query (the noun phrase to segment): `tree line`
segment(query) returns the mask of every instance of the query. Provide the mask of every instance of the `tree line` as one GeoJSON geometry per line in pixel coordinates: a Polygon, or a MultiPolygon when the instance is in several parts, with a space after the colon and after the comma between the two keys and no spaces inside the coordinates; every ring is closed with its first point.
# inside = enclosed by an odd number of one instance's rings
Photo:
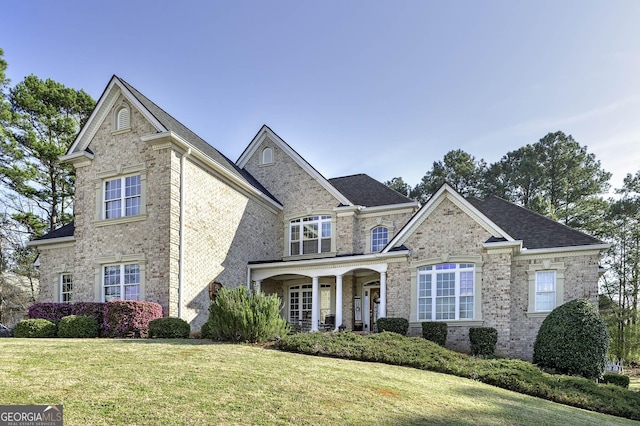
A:
{"type": "Polygon", "coordinates": [[[412,187],[400,177],[392,178],[386,185],[424,204],[446,181],[463,196],[485,197],[495,195],[601,239],[612,245],[601,261],[606,271],[600,280],[600,311],[608,322],[612,340],[612,352],[619,358],[640,357],[640,327],[638,323],[638,296],[640,288],[640,170],[626,175],[622,187],[614,190],[614,196],[609,195],[611,174],[603,169],[596,157],[570,135],[557,131],[546,135],[536,142],[507,153],[497,162],[489,164],[460,149],[449,151],[441,161],[435,161],[418,184],[412,187]]]}

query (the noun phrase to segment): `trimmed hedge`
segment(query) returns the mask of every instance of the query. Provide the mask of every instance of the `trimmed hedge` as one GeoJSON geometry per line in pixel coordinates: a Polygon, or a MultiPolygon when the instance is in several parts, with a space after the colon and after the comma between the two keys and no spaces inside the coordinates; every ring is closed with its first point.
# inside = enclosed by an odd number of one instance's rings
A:
{"type": "Polygon", "coordinates": [[[624,388],[628,388],[630,383],[630,377],[626,375],[615,373],[604,373],[601,383],[607,383],[616,385],[624,388]]]}
{"type": "Polygon", "coordinates": [[[422,322],[422,337],[430,341],[434,342],[443,347],[445,346],[448,332],[448,325],[444,322],[438,322],[431,321],[427,322],[422,322]]]}
{"type": "Polygon", "coordinates": [[[190,326],[185,320],[173,317],[164,317],[155,319],[149,322],[149,338],[188,338],[190,334],[190,326]]]}
{"type": "Polygon", "coordinates": [[[58,326],[58,337],[67,338],[93,338],[98,337],[98,325],[94,318],[83,316],[70,315],[62,318],[58,326]]]}
{"type": "Polygon", "coordinates": [[[162,308],[158,303],[143,301],[117,300],[107,302],[104,314],[104,328],[105,334],[109,337],[147,337],[149,324],[152,320],[162,317],[162,308]]]}
{"type": "Polygon", "coordinates": [[[566,303],[554,309],[544,320],[538,332],[534,345],[533,362],[541,366],[554,369],[559,372],[574,375],[579,375],[589,378],[599,378],[604,371],[609,344],[609,335],[605,324],[599,315],[596,309],[589,301],[577,299],[566,303]]]}
{"type": "Polygon", "coordinates": [[[48,302],[46,303],[36,303],[30,306],[28,312],[29,318],[41,318],[53,321],[60,321],[63,317],[71,315],[91,317],[95,320],[98,325],[98,330],[99,336],[104,336],[104,314],[106,307],[106,303],[96,302],[55,303],[48,302]]]}
{"type": "Polygon", "coordinates": [[[408,320],[404,318],[379,318],[376,322],[377,328],[378,333],[385,332],[385,331],[400,334],[404,336],[407,334],[409,326],[408,320]]]}
{"type": "Polygon", "coordinates": [[[216,300],[211,303],[209,310],[210,314],[208,324],[207,336],[217,340],[244,342],[265,342],[287,334],[290,329],[289,325],[280,315],[281,300],[275,295],[270,295],[260,292],[253,292],[249,293],[245,287],[241,287],[231,290],[223,287],[218,293],[216,300]]]}
{"type": "Polygon", "coordinates": [[[30,319],[19,321],[15,326],[13,332],[15,338],[45,338],[56,337],[57,330],[57,326],[56,322],[40,318],[35,319],[30,319]]]}
{"type": "Polygon", "coordinates": [[[471,353],[474,355],[487,356],[494,355],[498,337],[497,331],[495,328],[487,327],[470,327],[469,332],[469,336],[471,349],[471,353]]]}

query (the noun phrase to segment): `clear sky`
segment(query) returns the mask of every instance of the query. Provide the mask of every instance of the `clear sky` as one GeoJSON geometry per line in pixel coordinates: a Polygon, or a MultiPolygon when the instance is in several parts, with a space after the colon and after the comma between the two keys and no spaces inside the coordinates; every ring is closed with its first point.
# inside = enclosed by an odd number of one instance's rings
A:
{"type": "Polygon", "coordinates": [[[560,130],[571,135],[599,159],[606,170],[613,173],[612,186],[619,187],[625,174],[640,171],[640,0],[520,1],[462,0],[450,1],[137,1],[50,1],[0,0],[0,42],[13,86],[30,73],[85,90],[97,100],[113,73],[120,76],[235,162],[262,124],[267,124],[327,178],[364,172],[383,182],[399,175],[412,186],[448,151],[459,148],[492,164],[507,152],[537,141],[549,132],[560,130]]]}

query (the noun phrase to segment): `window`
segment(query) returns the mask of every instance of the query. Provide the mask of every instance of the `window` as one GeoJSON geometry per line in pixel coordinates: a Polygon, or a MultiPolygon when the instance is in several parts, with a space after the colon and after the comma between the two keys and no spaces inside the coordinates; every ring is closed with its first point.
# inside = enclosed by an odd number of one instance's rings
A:
{"type": "Polygon", "coordinates": [[[272,164],[273,162],[273,149],[269,147],[266,147],[262,152],[262,164],[272,164]]]}
{"type": "Polygon", "coordinates": [[[73,302],[72,301],[73,285],[72,276],[71,274],[60,274],[60,302],[67,303],[73,302]]]}
{"type": "Polygon", "coordinates": [[[418,320],[422,321],[441,320],[469,320],[474,318],[474,282],[475,268],[474,264],[441,264],[430,266],[426,266],[418,268],[417,286],[418,320]]]}
{"type": "Polygon", "coordinates": [[[331,216],[313,216],[294,220],[290,222],[290,255],[297,255],[331,252],[331,216]]]}
{"type": "Polygon", "coordinates": [[[312,284],[296,286],[290,288],[289,301],[289,322],[293,324],[297,324],[304,320],[310,321],[312,312],[312,284]]]}
{"type": "Polygon", "coordinates": [[[379,226],[371,230],[371,251],[376,252],[381,251],[385,247],[388,242],[388,228],[383,226],[379,226]]]}
{"type": "Polygon", "coordinates": [[[540,312],[548,312],[553,310],[556,306],[556,271],[542,271],[536,272],[535,295],[535,311],[540,312]]]}
{"type": "Polygon", "coordinates": [[[123,107],[118,110],[116,114],[115,125],[115,131],[121,130],[128,129],[130,128],[130,115],[128,107],[123,107]]]}
{"type": "Polygon", "coordinates": [[[121,264],[119,265],[109,265],[103,267],[103,298],[105,302],[118,299],[127,300],[139,300],[140,292],[140,268],[139,264],[121,264]]]}
{"type": "Polygon", "coordinates": [[[141,202],[141,175],[134,175],[105,181],[104,186],[104,219],[108,219],[117,218],[125,216],[131,216],[140,214],[141,202]]]}

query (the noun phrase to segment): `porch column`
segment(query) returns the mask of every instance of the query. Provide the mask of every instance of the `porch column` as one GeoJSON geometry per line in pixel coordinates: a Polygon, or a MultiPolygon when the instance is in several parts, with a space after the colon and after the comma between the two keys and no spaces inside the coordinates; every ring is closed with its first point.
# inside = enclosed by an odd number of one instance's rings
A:
{"type": "Polygon", "coordinates": [[[319,278],[316,276],[312,278],[312,304],[311,327],[311,331],[318,331],[319,327],[320,309],[319,310],[320,305],[319,290],[319,278]]]}
{"type": "Polygon", "coordinates": [[[387,288],[386,287],[386,272],[380,272],[380,296],[379,313],[378,318],[386,317],[387,288]]]}
{"type": "Polygon", "coordinates": [[[339,326],[342,325],[343,320],[342,315],[343,317],[343,275],[336,275],[336,302],[335,325],[335,331],[337,331],[339,326]]]}

